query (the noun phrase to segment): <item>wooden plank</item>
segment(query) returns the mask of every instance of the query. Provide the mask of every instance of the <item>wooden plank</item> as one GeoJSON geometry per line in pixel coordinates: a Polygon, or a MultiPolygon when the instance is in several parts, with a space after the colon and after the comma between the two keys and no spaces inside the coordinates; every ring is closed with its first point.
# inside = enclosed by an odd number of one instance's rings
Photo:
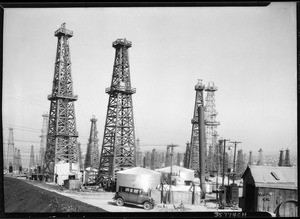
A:
{"type": "Polygon", "coordinates": [[[257,204],[257,211],[264,211],[263,199],[263,195],[258,195],[260,194],[264,194],[264,190],[262,188],[258,188],[257,204]]]}

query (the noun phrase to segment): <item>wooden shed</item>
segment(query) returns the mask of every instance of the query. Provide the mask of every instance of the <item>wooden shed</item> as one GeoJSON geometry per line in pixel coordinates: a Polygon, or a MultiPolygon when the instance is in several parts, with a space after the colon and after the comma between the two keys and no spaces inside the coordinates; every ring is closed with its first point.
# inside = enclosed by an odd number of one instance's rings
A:
{"type": "MultiPolygon", "coordinates": [[[[297,174],[297,167],[282,167],[260,166],[248,166],[243,175],[243,194],[241,202],[241,207],[243,211],[248,212],[258,212],[263,211],[274,212],[277,206],[284,202],[288,200],[294,200],[298,201],[297,174]]],[[[281,211],[283,211],[285,215],[290,216],[296,216],[298,212],[298,208],[293,204],[287,204],[282,207],[281,211]]]]}

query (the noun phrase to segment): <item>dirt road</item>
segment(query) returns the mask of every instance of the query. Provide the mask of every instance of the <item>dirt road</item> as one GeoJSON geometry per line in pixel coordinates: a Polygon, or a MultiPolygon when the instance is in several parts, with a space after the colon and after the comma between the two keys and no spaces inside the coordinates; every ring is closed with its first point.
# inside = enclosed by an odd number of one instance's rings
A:
{"type": "MultiPolygon", "coordinates": [[[[113,200],[114,193],[110,192],[79,192],[75,190],[69,190],[59,186],[54,183],[48,183],[29,180],[5,177],[4,183],[5,199],[5,208],[7,212],[99,212],[103,211],[110,212],[145,212],[172,212],[176,211],[175,206],[171,204],[162,204],[158,203],[154,208],[148,211],[144,210],[142,206],[125,204],[124,206],[117,206],[113,200]]],[[[190,212],[209,212],[220,211],[218,212],[227,211],[240,211],[240,209],[233,210],[229,209],[217,209],[216,203],[212,202],[208,202],[204,205],[185,205],[185,211],[190,212]]]]}

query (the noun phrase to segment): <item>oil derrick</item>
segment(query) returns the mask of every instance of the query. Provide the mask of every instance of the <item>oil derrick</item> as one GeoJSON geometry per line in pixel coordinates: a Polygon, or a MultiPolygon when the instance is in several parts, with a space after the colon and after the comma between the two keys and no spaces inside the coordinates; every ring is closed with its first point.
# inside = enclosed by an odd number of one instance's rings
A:
{"type": "Polygon", "coordinates": [[[98,139],[97,135],[98,135],[97,127],[96,124],[97,120],[94,115],[91,120],[91,124],[89,140],[88,144],[87,149],[85,160],[85,168],[86,168],[90,167],[94,169],[98,169],[99,167],[99,152],[98,139]]]}
{"type": "Polygon", "coordinates": [[[165,167],[171,166],[171,161],[170,148],[171,147],[167,146],[166,158],[165,167]]]}
{"type": "Polygon", "coordinates": [[[158,158],[158,154],[156,150],[157,149],[153,149],[152,151],[151,158],[151,169],[153,170],[159,168],[158,158]]]}
{"type": "Polygon", "coordinates": [[[210,81],[205,89],[207,93],[206,100],[205,111],[204,109],[205,115],[206,137],[206,149],[208,149],[211,153],[208,154],[207,168],[209,172],[213,172],[217,170],[217,167],[215,162],[214,161],[214,154],[216,150],[215,150],[218,144],[217,141],[217,133],[216,129],[219,124],[220,126],[220,123],[216,121],[217,111],[216,112],[215,101],[215,91],[217,91],[217,87],[213,84],[215,83],[210,81]]]}
{"type": "Polygon", "coordinates": [[[47,140],[48,121],[49,118],[47,113],[46,112],[42,115],[43,119],[43,122],[41,132],[40,139],[41,137],[40,143],[39,160],[39,164],[42,168],[44,161],[45,151],[47,140]]]}
{"type": "Polygon", "coordinates": [[[257,164],[258,166],[263,165],[264,165],[264,163],[263,152],[261,148],[260,149],[258,152],[259,152],[258,156],[258,160],[257,164]]]}
{"type": "Polygon", "coordinates": [[[192,131],[190,145],[190,154],[188,164],[188,168],[194,170],[199,170],[199,151],[200,147],[199,142],[199,130],[198,111],[198,107],[204,107],[203,91],[206,87],[202,84],[202,80],[198,80],[198,82],[195,86],[196,93],[194,110],[193,119],[191,120],[192,126],[192,131]]]}
{"type": "Polygon", "coordinates": [[[80,170],[84,170],[84,165],[82,161],[83,157],[82,159],[81,143],[79,142],[77,142],[77,146],[78,156],[78,162],[79,168],[80,170]]]}
{"type": "Polygon", "coordinates": [[[243,168],[245,171],[248,165],[247,160],[247,155],[245,152],[243,155],[244,162],[243,164],[243,168]]]}
{"type": "Polygon", "coordinates": [[[140,147],[140,139],[137,139],[136,142],[136,166],[141,167],[143,166],[143,160],[142,153],[140,147]]]}
{"type": "Polygon", "coordinates": [[[242,175],[245,169],[244,168],[244,157],[242,149],[240,149],[240,151],[239,149],[237,153],[236,168],[236,174],[237,176],[241,176],[241,173],[242,175]]]}
{"type": "Polygon", "coordinates": [[[186,145],[186,150],[184,154],[184,167],[187,168],[188,168],[189,160],[190,149],[189,142],[187,142],[186,145]]]}
{"type": "Polygon", "coordinates": [[[32,144],[31,149],[30,156],[29,169],[34,169],[35,164],[34,159],[35,158],[34,155],[34,148],[32,144]]]}
{"type": "Polygon", "coordinates": [[[150,168],[151,166],[151,155],[150,151],[146,151],[148,152],[145,152],[144,163],[144,168],[150,168]]]}
{"type": "Polygon", "coordinates": [[[160,154],[160,159],[161,163],[160,166],[165,166],[165,154],[166,153],[162,152],[160,154]]]}
{"type": "Polygon", "coordinates": [[[8,141],[7,158],[7,164],[9,167],[9,172],[12,172],[13,168],[14,156],[14,143],[13,132],[13,128],[9,128],[9,136],[8,141]]]}
{"type": "Polygon", "coordinates": [[[284,162],[283,157],[283,150],[284,149],[280,150],[280,154],[279,159],[278,166],[284,166],[284,164],[283,160],[284,162]]]}
{"type": "Polygon", "coordinates": [[[22,163],[20,149],[18,149],[17,158],[18,162],[18,166],[17,170],[21,172],[22,170],[22,163]]]}
{"type": "Polygon", "coordinates": [[[181,155],[178,151],[177,156],[177,166],[181,166],[181,155]]]}
{"type": "Polygon", "coordinates": [[[253,160],[252,151],[250,151],[249,154],[248,165],[251,166],[253,165],[253,160]]]}
{"type": "Polygon", "coordinates": [[[207,163],[207,168],[209,173],[212,174],[213,174],[213,172],[217,170],[217,167],[215,163],[214,162],[214,157],[213,146],[211,145],[208,146],[207,144],[208,148],[207,161],[206,165],[207,163]]]}
{"type": "Polygon", "coordinates": [[[213,149],[213,171],[218,173],[219,173],[220,169],[220,155],[221,157],[220,153],[221,149],[220,151],[220,145],[217,139],[218,139],[218,135],[219,136],[217,132],[216,131],[213,135],[213,136],[215,143],[215,147],[213,149]]]}
{"type": "Polygon", "coordinates": [[[291,166],[290,161],[289,149],[286,149],[285,157],[284,166],[291,166]]]}
{"type": "Polygon", "coordinates": [[[71,71],[71,66],[69,44],[69,38],[73,36],[73,32],[66,29],[64,22],[59,29],[55,31],[54,35],[58,38],[53,83],[52,94],[48,96],[48,100],[51,101],[50,106],[48,131],[43,170],[46,180],[54,181],[55,173],[55,166],[59,163],[69,163],[69,170],[79,170],[74,164],[78,163],[77,141],[78,133],[76,129],[76,122],[74,104],[78,97],[77,95],[73,95],[73,85],[71,71]]]}
{"type": "Polygon", "coordinates": [[[116,172],[123,169],[131,168],[136,166],[136,148],[133,113],[132,96],[136,91],[136,89],[131,87],[130,72],[128,54],[128,49],[132,46],[131,42],[124,39],[118,39],[111,44],[116,49],[115,54],[115,58],[111,84],[110,88],[106,88],[106,92],[109,96],[105,126],[100,160],[99,171],[97,181],[102,184],[107,182],[110,179],[115,179],[116,172]]]}
{"type": "Polygon", "coordinates": [[[14,150],[13,165],[13,170],[18,170],[18,150],[15,146],[14,150]]]}
{"type": "Polygon", "coordinates": [[[35,156],[35,163],[38,167],[39,163],[39,157],[37,153],[35,156]]]}
{"type": "Polygon", "coordinates": [[[224,140],[220,139],[219,140],[219,146],[218,144],[219,154],[220,156],[219,157],[218,164],[219,168],[219,172],[222,174],[226,172],[225,169],[225,157],[224,148],[223,143],[224,145],[224,140]]]}

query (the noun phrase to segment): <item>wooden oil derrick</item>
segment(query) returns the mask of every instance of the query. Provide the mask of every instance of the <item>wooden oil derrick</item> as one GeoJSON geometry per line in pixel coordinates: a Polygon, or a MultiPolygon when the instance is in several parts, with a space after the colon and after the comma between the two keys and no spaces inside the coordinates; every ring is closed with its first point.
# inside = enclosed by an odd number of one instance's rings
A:
{"type": "Polygon", "coordinates": [[[67,30],[64,22],[59,29],[55,31],[54,35],[58,38],[53,83],[52,90],[52,94],[48,95],[48,99],[51,103],[50,104],[49,121],[46,146],[43,169],[44,178],[49,181],[55,181],[55,166],[59,163],[69,163],[69,171],[79,171],[78,164],[78,158],[77,143],[78,133],[76,127],[76,120],[74,103],[78,98],[78,96],[73,94],[73,84],[71,70],[70,50],[69,45],[69,40],[73,35],[73,31],[67,30]]]}
{"type": "Polygon", "coordinates": [[[136,166],[136,146],[133,111],[132,96],[136,91],[136,89],[131,87],[130,72],[128,54],[128,49],[132,46],[131,42],[124,39],[118,39],[111,44],[115,49],[115,58],[111,83],[110,87],[106,89],[106,93],[109,94],[109,98],[102,145],[98,176],[96,181],[105,188],[108,181],[114,181],[116,176],[116,172],[124,169],[131,168],[136,166]]]}

